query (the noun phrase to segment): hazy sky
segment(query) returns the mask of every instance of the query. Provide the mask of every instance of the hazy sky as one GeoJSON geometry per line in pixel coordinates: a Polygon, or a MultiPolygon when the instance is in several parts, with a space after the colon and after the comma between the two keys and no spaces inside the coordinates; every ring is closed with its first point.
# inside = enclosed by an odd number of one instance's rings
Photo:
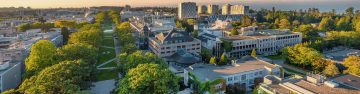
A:
{"type": "Polygon", "coordinates": [[[102,6],[122,6],[126,4],[128,4],[132,6],[175,6],[180,2],[185,2],[189,1],[196,2],[200,4],[210,4],[208,3],[217,4],[229,3],[234,4],[244,4],[249,5],[253,8],[269,8],[273,6],[283,9],[295,9],[313,7],[317,7],[321,9],[322,10],[326,10],[336,9],[340,11],[347,7],[352,6],[356,8],[356,9],[360,9],[360,0],[0,0],[0,7],[8,7],[13,6],[15,7],[22,6],[26,7],[29,6],[33,8],[44,8],[71,7],[79,7],[102,6]]]}

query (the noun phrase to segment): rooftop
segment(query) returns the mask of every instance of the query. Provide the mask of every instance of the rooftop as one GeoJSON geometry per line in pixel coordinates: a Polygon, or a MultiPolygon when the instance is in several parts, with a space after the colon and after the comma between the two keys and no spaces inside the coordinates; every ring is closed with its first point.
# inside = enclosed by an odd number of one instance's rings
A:
{"type": "Polygon", "coordinates": [[[360,90],[360,77],[354,75],[348,74],[344,75],[342,75],[333,79],[331,79],[341,84],[346,85],[350,87],[355,89],[360,90]]]}
{"type": "Polygon", "coordinates": [[[269,63],[262,61],[259,60],[249,56],[247,56],[237,60],[237,61],[236,65],[214,66],[216,65],[208,64],[196,64],[187,68],[188,71],[194,73],[200,80],[204,82],[208,80],[214,80],[218,78],[220,78],[224,76],[236,74],[243,72],[251,71],[265,68],[265,67],[269,68],[273,68],[277,66],[269,63]]]}

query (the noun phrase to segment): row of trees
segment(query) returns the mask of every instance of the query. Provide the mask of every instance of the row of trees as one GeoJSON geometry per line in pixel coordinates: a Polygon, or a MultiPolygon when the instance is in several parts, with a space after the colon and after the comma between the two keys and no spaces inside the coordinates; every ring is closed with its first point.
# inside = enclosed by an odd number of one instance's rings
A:
{"type": "Polygon", "coordinates": [[[293,65],[300,66],[305,69],[314,70],[314,71],[323,72],[327,75],[329,76],[333,76],[339,74],[339,69],[336,67],[334,62],[324,59],[324,58],[320,52],[306,44],[297,44],[297,45],[284,48],[282,51],[282,55],[284,56],[286,60],[285,62],[293,65]]]}
{"type": "Polygon", "coordinates": [[[26,70],[24,80],[17,90],[12,89],[4,93],[7,94],[21,93],[30,94],[59,94],[72,93],[70,94],[79,93],[86,93],[82,90],[88,89],[91,85],[91,82],[95,80],[96,69],[96,65],[97,59],[96,59],[98,51],[98,47],[102,39],[102,31],[99,25],[93,24],[88,24],[79,29],[78,32],[71,34],[69,40],[68,44],[60,48],[56,48],[54,44],[47,40],[41,40],[32,45],[29,57],[25,60],[26,70]]]}
{"type": "Polygon", "coordinates": [[[45,32],[49,30],[49,29],[54,27],[54,24],[52,23],[43,23],[37,22],[30,24],[31,23],[27,23],[19,25],[17,29],[19,30],[17,31],[24,32],[30,29],[41,29],[39,28],[43,29],[41,30],[45,32]]]}

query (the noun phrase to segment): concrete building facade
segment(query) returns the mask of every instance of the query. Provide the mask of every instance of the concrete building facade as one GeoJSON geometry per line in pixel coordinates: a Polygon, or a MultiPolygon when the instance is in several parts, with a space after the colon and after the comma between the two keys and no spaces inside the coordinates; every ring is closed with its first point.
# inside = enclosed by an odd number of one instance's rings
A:
{"type": "Polygon", "coordinates": [[[179,4],[178,9],[178,16],[180,19],[187,18],[196,18],[197,14],[197,10],[196,10],[197,8],[196,3],[192,2],[183,2],[179,4]]]}
{"type": "Polygon", "coordinates": [[[232,5],[228,4],[224,4],[222,7],[222,15],[226,15],[230,14],[231,10],[230,9],[232,5]]]}
{"type": "Polygon", "coordinates": [[[219,6],[217,5],[208,5],[207,8],[207,13],[213,15],[214,14],[218,14],[219,10],[219,6]]]}
{"type": "Polygon", "coordinates": [[[245,14],[243,15],[249,14],[249,10],[250,10],[249,6],[239,5],[232,5],[230,8],[230,14],[245,14]]]}
{"type": "Polygon", "coordinates": [[[207,13],[207,6],[203,5],[198,5],[198,14],[203,14],[207,13]]]}

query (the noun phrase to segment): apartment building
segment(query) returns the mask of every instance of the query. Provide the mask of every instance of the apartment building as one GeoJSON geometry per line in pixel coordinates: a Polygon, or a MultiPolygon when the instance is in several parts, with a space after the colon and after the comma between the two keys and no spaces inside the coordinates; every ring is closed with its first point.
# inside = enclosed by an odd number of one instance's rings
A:
{"type": "Polygon", "coordinates": [[[207,8],[207,13],[213,15],[214,14],[218,14],[219,10],[219,6],[217,5],[208,5],[207,8]]]}
{"type": "Polygon", "coordinates": [[[149,46],[150,50],[158,56],[161,57],[165,57],[173,55],[175,53],[180,50],[183,50],[187,52],[194,53],[200,53],[201,51],[201,41],[197,39],[190,36],[189,33],[184,30],[176,30],[174,29],[167,32],[163,32],[156,35],[154,36],[156,37],[149,37],[149,46]]]}
{"type": "Polygon", "coordinates": [[[232,5],[230,8],[230,14],[243,14],[244,15],[249,14],[249,10],[250,10],[249,6],[239,5],[232,5]]]}
{"type": "Polygon", "coordinates": [[[203,14],[207,13],[207,6],[203,5],[199,5],[198,8],[198,14],[203,14]]]}
{"type": "Polygon", "coordinates": [[[324,76],[317,74],[308,73],[305,77],[297,76],[292,77],[285,79],[279,79],[275,77],[270,76],[264,77],[264,83],[260,84],[258,90],[259,94],[360,94],[360,89],[359,91],[360,85],[360,77],[348,74],[342,75],[340,75],[334,78],[330,78],[328,79],[324,76]]]}
{"type": "MultiPolygon", "coordinates": [[[[269,63],[263,59],[259,58],[255,58],[250,56],[245,56],[247,57],[242,57],[241,59],[235,60],[232,61],[232,65],[218,66],[207,64],[195,64],[191,66],[188,68],[184,69],[184,82],[188,86],[190,86],[192,81],[190,80],[195,80],[195,78],[199,79],[201,83],[203,83],[209,81],[213,81],[217,79],[224,79],[225,81],[224,85],[215,85],[220,87],[215,87],[217,88],[222,88],[222,86],[236,85],[240,85],[240,87],[245,88],[246,91],[251,91],[250,87],[255,86],[253,85],[257,84],[255,80],[260,81],[261,84],[261,79],[267,75],[273,74],[274,75],[282,79],[283,75],[280,70],[281,70],[281,66],[276,65],[269,63]]],[[[217,94],[224,94],[224,90],[218,90],[217,94]]]]}
{"type": "Polygon", "coordinates": [[[183,2],[179,4],[178,9],[178,16],[180,19],[187,18],[196,18],[197,14],[197,8],[196,3],[192,2],[183,2]]]}
{"type": "Polygon", "coordinates": [[[224,4],[222,7],[222,15],[226,15],[230,14],[231,8],[232,5],[228,4],[224,4]]]}

